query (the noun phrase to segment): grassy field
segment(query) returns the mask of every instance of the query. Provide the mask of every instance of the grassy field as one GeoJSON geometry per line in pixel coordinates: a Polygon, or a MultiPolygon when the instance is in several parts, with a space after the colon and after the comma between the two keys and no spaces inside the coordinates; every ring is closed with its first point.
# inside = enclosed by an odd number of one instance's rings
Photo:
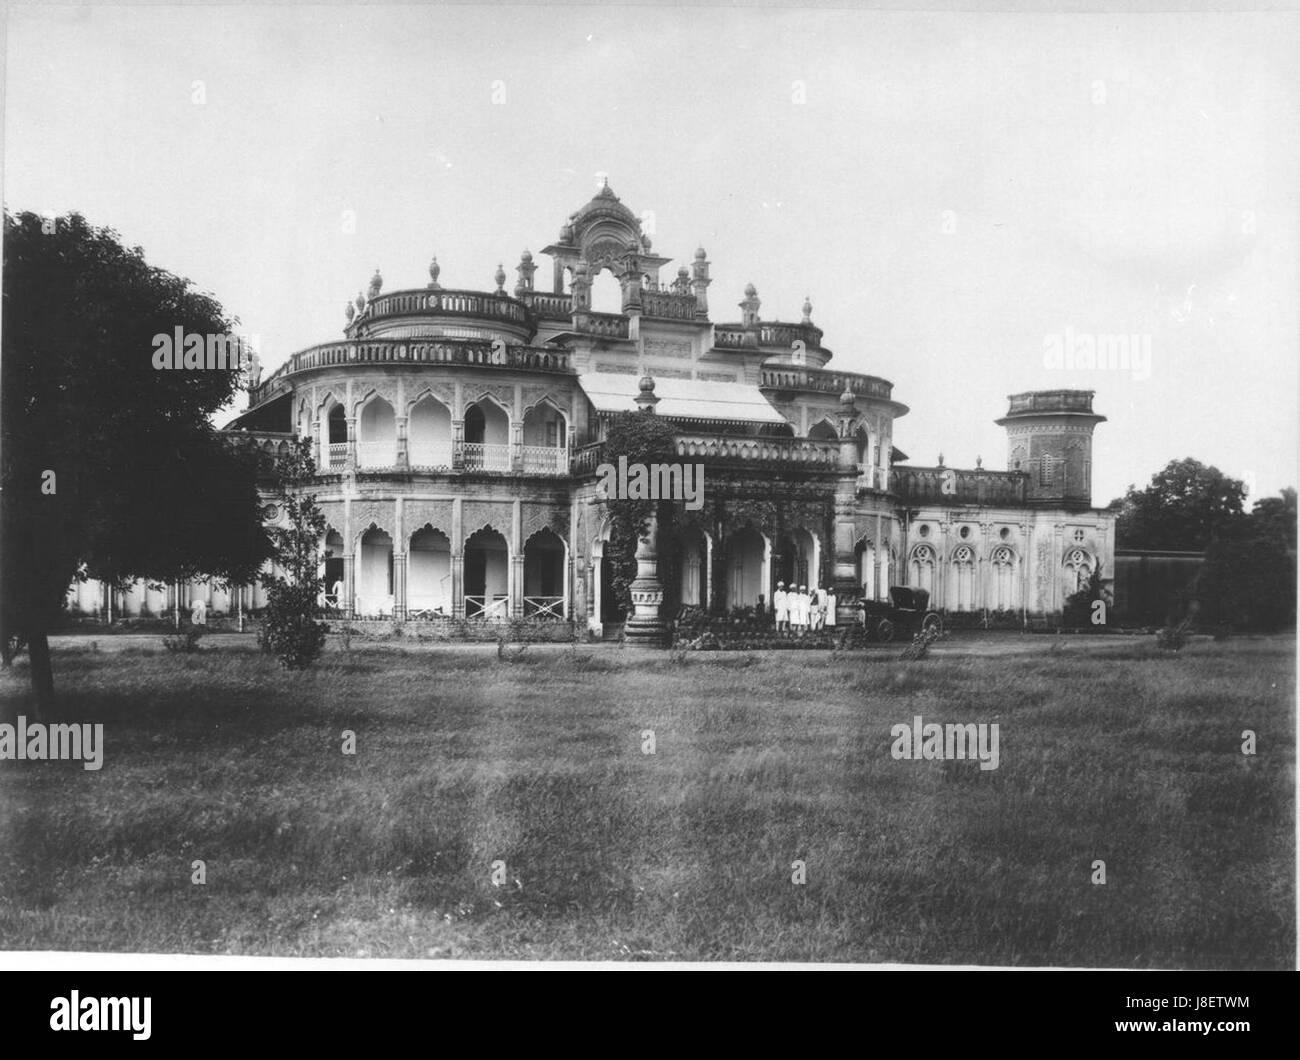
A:
{"type": "MultiPolygon", "coordinates": [[[[889,654],[690,655],[687,659],[611,648],[528,651],[511,662],[481,651],[332,651],[307,674],[289,674],[256,652],[212,649],[193,655],[59,651],[55,660],[65,719],[106,724],[105,766],[94,773],[75,763],[0,762],[0,948],[336,956],[901,962],[1144,967],[1292,967],[1294,963],[1294,639],[1196,641],[1176,657],[1159,653],[1147,638],[1104,653],[1032,639],[1023,653],[990,658],[949,653],[906,665],[889,654]],[[927,721],[999,723],[1001,767],[982,772],[976,762],[894,761],[889,728],[921,714],[927,721]],[[1258,733],[1258,756],[1241,754],[1242,729],[1258,733]],[[356,733],[356,755],[341,753],[344,729],[356,733]],[[1092,883],[1094,860],[1105,860],[1106,884],[1092,883]],[[205,862],[206,884],[192,884],[193,861],[205,862]],[[806,863],[806,884],[792,883],[793,861],[806,863]]],[[[22,665],[0,677],[0,699],[28,712],[22,665]]]]}

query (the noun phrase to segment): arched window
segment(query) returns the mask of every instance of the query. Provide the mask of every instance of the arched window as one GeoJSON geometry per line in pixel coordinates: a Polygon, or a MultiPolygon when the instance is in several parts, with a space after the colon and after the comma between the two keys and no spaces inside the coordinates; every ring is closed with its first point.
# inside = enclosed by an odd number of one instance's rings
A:
{"type": "Polygon", "coordinates": [[[911,587],[925,590],[929,594],[933,595],[936,555],[934,549],[928,545],[919,545],[913,550],[909,580],[911,587]]]}
{"type": "Polygon", "coordinates": [[[1068,593],[1074,593],[1086,587],[1092,573],[1092,558],[1085,550],[1076,548],[1069,551],[1065,558],[1065,585],[1068,593]]]}
{"type": "Polygon", "coordinates": [[[994,610],[1001,611],[1014,610],[1016,597],[1015,588],[1015,553],[1008,547],[1003,546],[995,549],[992,555],[992,605],[994,610]]]}
{"type": "Polygon", "coordinates": [[[962,545],[955,549],[952,555],[952,569],[948,593],[950,609],[954,611],[969,611],[974,609],[974,552],[970,546],[962,545]]]}

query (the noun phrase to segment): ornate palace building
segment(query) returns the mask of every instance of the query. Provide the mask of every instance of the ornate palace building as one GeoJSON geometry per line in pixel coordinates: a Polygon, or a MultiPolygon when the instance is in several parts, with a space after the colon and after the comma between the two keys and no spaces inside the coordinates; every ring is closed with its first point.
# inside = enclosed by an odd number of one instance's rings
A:
{"type": "MultiPolygon", "coordinates": [[[[857,596],[886,600],[891,584],[924,588],[945,612],[1050,622],[1098,564],[1108,584],[1114,572],[1113,516],[1092,506],[1091,491],[1092,392],[1069,390],[1016,394],[1001,420],[1008,442],[1006,470],[912,466],[894,444],[895,422],[907,412],[883,377],[835,370],[806,300],[799,321],[764,320],[755,287],[746,286],[735,321],[715,324],[709,315],[710,263],[704,248],[677,269],[655,252],[638,218],[606,185],[564,223],[548,247],[550,290],[539,290],[533,256],[523,251],[511,290],[499,266],[493,291],[443,287],[436,257],[425,285],[385,291],[379,272],[347,308],[342,337],[298,351],[250,392],[249,408],[226,429],[272,450],[296,437],[310,439],[320,475],[315,492],[330,525],[323,549],[330,602],[359,618],[450,624],[511,618],[572,623],[575,633],[621,621],[606,555],[611,519],[595,488],[609,416],[644,409],[672,423],[679,460],[705,466],[704,504],[674,529],[671,556],[643,544],[638,611],[654,611],[662,588],[670,601],[721,611],[769,599],[777,581],[836,585],[845,622],[857,596]],[[605,287],[612,295],[608,313],[592,297],[605,287]]],[[[202,597],[214,613],[255,610],[266,600],[259,586],[230,591],[201,583],[165,591],[139,585],[110,599],[91,581],[69,589],[70,609],[120,615],[159,613],[202,597]]]]}

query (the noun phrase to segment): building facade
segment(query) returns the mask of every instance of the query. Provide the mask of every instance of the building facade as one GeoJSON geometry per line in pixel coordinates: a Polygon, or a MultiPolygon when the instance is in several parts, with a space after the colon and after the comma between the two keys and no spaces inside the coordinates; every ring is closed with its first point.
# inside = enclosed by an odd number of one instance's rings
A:
{"type": "MultiPolygon", "coordinates": [[[[907,413],[885,378],[835,370],[807,299],[797,322],[762,319],[756,289],[746,286],[733,323],[714,323],[710,312],[710,261],[702,248],[673,272],[671,259],[657,255],[638,218],[606,185],[565,223],[543,254],[550,259],[550,291],[534,285],[539,267],[524,250],[510,291],[500,265],[491,291],[443,287],[436,257],[424,285],[385,292],[379,271],[348,306],[341,337],[299,351],[250,391],[248,410],[226,429],[247,443],[273,450],[309,438],[319,471],[314,493],[330,524],[322,548],[329,603],[354,616],[412,622],[519,619],[566,622],[598,632],[624,619],[610,586],[610,514],[596,487],[611,415],[641,409],[673,425],[679,461],[704,466],[704,504],[684,513],[670,543],[644,542],[640,558],[649,588],[638,609],[656,609],[655,580],[669,602],[721,611],[769,600],[777,581],[836,586],[846,621],[857,596],[886,600],[891,584],[924,588],[945,612],[1051,620],[1098,566],[1108,582],[1114,569],[1114,516],[1091,505],[1092,432],[1098,422],[1088,390],[1014,394],[1002,419],[1009,449],[1006,470],[913,466],[893,444],[895,421],[907,413]],[[593,296],[607,287],[613,303],[597,308],[593,296]]],[[[266,601],[260,586],[137,586],[117,594],[87,581],[68,590],[71,611],[158,615],[201,598],[213,612],[254,611],[266,601]]]]}

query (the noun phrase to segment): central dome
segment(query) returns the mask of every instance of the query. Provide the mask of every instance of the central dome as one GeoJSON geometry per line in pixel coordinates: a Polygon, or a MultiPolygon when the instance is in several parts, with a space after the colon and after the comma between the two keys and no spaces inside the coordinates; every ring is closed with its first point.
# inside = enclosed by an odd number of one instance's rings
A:
{"type": "Polygon", "coordinates": [[[603,217],[614,218],[639,228],[639,220],[635,214],[619,200],[619,199],[606,182],[592,199],[573,215],[571,223],[579,226],[603,217]]]}

